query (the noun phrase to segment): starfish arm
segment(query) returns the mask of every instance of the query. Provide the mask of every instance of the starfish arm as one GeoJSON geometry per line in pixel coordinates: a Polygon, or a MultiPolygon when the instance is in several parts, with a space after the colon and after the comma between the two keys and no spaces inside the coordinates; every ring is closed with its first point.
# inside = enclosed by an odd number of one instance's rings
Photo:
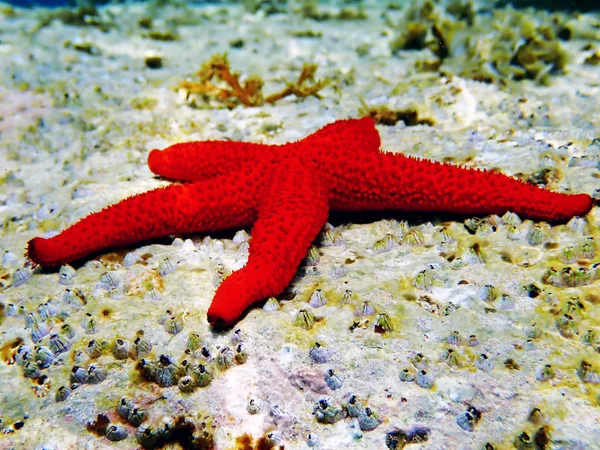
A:
{"type": "Polygon", "coordinates": [[[315,162],[320,169],[326,172],[330,170],[332,164],[338,165],[343,163],[343,155],[350,149],[356,152],[366,151],[375,153],[379,151],[380,138],[372,118],[342,120],[329,124],[299,141],[280,145],[270,145],[246,142],[220,141],[201,141],[175,144],[163,150],[154,149],[149,153],[148,164],[152,172],[166,179],[185,182],[190,182],[208,179],[220,175],[226,174],[243,167],[247,170],[258,170],[266,164],[274,163],[278,158],[290,155],[315,162]]]}
{"type": "Polygon", "coordinates": [[[280,294],[293,278],[311,243],[325,224],[328,214],[328,196],[327,189],[319,178],[316,170],[292,159],[274,170],[275,177],[269,189],[269,193],[259,208],[258,218],[253,229],[248,261],[246,265],[226,278],[218,289],[207,313],[208,321],[213,325],[219,328],[230,326],[238,319],[249,306],[268,297],[280,294]]]}
{"type": "Polygon", "coordinates": [[[27,256],[33,263],[48,267],[53,267],[74,261],[108,248],[123,247],[146,240],[171,234],[182,234],[194,232],[204,232],[235,227],[249,226],[255,220],[257,209],[257,200],[260,188],[257,183],[241,175],[237,177],[223,177],[208,181],[184,185],[172,185],[133,196],[82,219],[52,238],[34,238],[28,242],[27,256]]]}
{"type": "Polygon", "coordinates": [[[237,171],[243,168],[250,171],[257,170],[263,161],[272,159],[273,149],[277,146],[245,142],[219,141],[200,141],[175,144],[163,150],[154,149],[149,153],[148,160],[149,167],[152,172],[166,179],[175,181],[190,182],[205,180],[237,171]]]}
{"type": "Polygon", "coordinates": [[[350,160],[332,190],[332,208],[344,210],[377,209],[396,209],[408,211],[437,211],[479,215],[484,214],[501,214],[510,210],[530,219],[554,222],[564,221],[574,216],[587,214],[595,204],[595,200],[587,194],[566,194],[549,191],[496,172],[465,168],[448,164],[413,158],[398,154],[381,153],[377,154],[363,154],[360,159],[350,160]]]}
{"type": "Polygon", "coordinates": [[[359,119],[340,120],[327,125],[298,142],[302,145],[291,145],[296,151],[295,155],[303,159],[312,159],[322,171],[328,173],[334,168],[344,164],[346,159],[363,153],[378,154],[381,144],[380,136],[375,126],[375,122],[369,116],[359,119]]]}

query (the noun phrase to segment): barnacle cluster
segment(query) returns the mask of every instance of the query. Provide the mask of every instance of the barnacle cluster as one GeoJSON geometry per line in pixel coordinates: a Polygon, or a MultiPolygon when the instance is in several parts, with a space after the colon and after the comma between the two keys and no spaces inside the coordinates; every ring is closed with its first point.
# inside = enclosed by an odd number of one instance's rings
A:
{"type": "MultiPolygon", "coordinates": [[[[30,380],[31,388],[39,398],[49,397],[57,403],[67,403],[80,392],[122,376],[123,370],[133,364],[137,367],[139,375],[129,379],[129,383],[141,387],[147,381],[161,388],[174,390],[185,396],[192,395],[195,390],[209,386],[218,371],[246,363],[249,357],[248,347],[240,330],[234,331],[231,336],[231,347],[225,345],[214,351],[204,345],[204,337],[195,331],[189,333],[183,355],[178,360],[166,353],[157,353],[150,339],[158,329],[150,327],[149,333],[139,330],[131,337],[108,335],[104,330],[102,317],[111,314],[110,308],[104,307],[99,314],[85,311],[95,311],[101,297],[120,301],[122,297],[140,289],[126,284],[120,270],[108,270],[100,273],[95,290],[84,292],[78,282],[78,271],[69,266],[62,266],[58,273],[57,286],[62,295],[45,297],[34,309],[26,299],[19,299],[19,303],[3,304],[2,316],[15,331],[19,323],[25,332],[3,346],[5,361],[19,368],[23,378],[30,380]]],[[[88,430],[111,441],[119,441],[134,437],[143,448],[158,448],[169,443],[180,442],[187,448],[208,449],[214,446],[212,432],[206,418],[200,422],[179,416],[163,417],[156,399],[149,399],[146,394],[132,398],[127,396],[120,399],[117,406],[118,421],[110,411],[100,412],[87,426],[88,430]]],[[[176,335],[182,331],[184,325],[179,314],[167,309],[159,318],[157,325],[168,335],[176,335]]],[[[174,271],[165,269],[164,258],[159,260],[155,270],[159,277],[166,277],[174,271]]],[[[15,279],[13,275],[13,286],[29,282],[30,276],[15,279]]],[[[146,284],[146,289],[155,289],[155,283],[146,284]]],[[[16,426],[16,422],[9,426],[14,431],[16,426]]],[[[4,261],[12,259],[9,254],[4,261]]]]}
{"type": "MultiPolygon", "coordinates": [[[[512,317],[523,304],[536,301],[540,315],[522,329],[522,348],[530,352],[544,336],[549,334],[578,343],[585,352],[566,368],[552,359],[529,361],[518,352],[501,354],[487,342],[488,333],[472,326],[453,327],[437,338],[436,351],[412,351],[393,365],[401,391],[417,390],[421,396],[440,389],[439,380],[453,373],[498,376],[498,372],[527,373],[538,383],[550,383],[565,374],[594,390],[600,379],[598,366],[586,351],[598,345],[596,326],[590,314],[589,293],[579,291],[598,281],[596,273],[584,284],[552,280],[543,273],[546,263],[594,267],[597,247],[590,235],[595,229],[586,219],[575,218],[565,226],[553,227],[521,220],[514,212],[500,217],[468,218],[462,223],[411,226],[408,222],[391,220],[379,222],[361,250],[371,258],[401,257],[408,252],[436,254],[436,259],[414,267],[395,283],[384,287],[398,298],[395,303],[442,321],[468,308],[479,308],[491,316],[512,317]],[[469,270],[496,261],[512,265],[521,249],[537,249],[547,247],[546,258],[514,266],[537,275],[518,286],[488,283],[470,287],[469,307],[439,299],[439,290],[447,287],[452,274],[462,274],[464,287],[469,285],[469,270]],[[502,235],[520,244],[509,249],[490,246],[502,235]],[[547,327],[549,313],[553,322],[547,327]]],[[[5,322],[23,324],[25,332],[7,350],[38,396],[49,396],[58,404],[67,404],[84,390],[105,385],[127,366],[136,366],[130,381],[156,395],[157,391],[181,401],[208,393],[215,385],[214,381],[250,359],[245,333],[236,329],[228,335],[229,341],[215,346],[215,337],[189,326],[186,315],[177,309],[152,306],[164,303],[165,283],[184,272],[181,268],[198,261],[199,247],[192,242],[175,239],[168,255],[126,254],[121,261],[109,258],[96,263],[97,282],[91,291],[78,284],[84,271],[64,265],[55,276],[58,294],[41,299],[34,306],[26,298],[4,303],[5,322]],[[141,332],[106,335],[106,318],[112,314],[112,307],[132,295],[144,300],[158,316],[141,332]],[[185,348],[180,354],[166,343],[173,339],[185,348]],[[157,334],[165,337],[160,345],[152,345],[157,334]]],[[[311,409],[316,422],[325,426],[346,420],[365,433],[379,429],[386,421],[380,400],[362,399],[355,392],[351,371],[339,365],[338,346],[321,332],[335,316],[345,317],[349,326],[340,332],[353,334],[366,346],[377,348],[416,328],[414,324],[407,326],[384,290],[369,292],[351,283],[351,274],[360,256],[332,261],[326,249],[309,251],[305,264],[305,278],[321,282],[305,285],[302,281],[282,298],[294,300],[280,303],[273,297],[261,314],[277,316],[305,350],[300,359],[315,369],[312,380],[304,386],[314,386],[320,396],[311,409]]],[[[88,425],[89,430],[110,441],[134,440],[149,449],[178,440],[177,414],[162,416],[155,397],[119,393],[117,405],[118,419],[106,408],[88,425]]],[[[453,411],[456,427],[475,434],[486,412],[476,401],[462,409],[453,411]]],[[[403,430],[385,429],[388,448],[398,448],[429,436],[427,429],[403,430]]],[[[336,252],[347,250],[350,227],[327,225],[320,238],[336,252]]],[[[212,439],[210,431],[202,428],[201,422],[187,418],[190,439],[212,439]]],[[[518,434],[517,439],[525,440],[550,434],[550,428],[543,424],[518,434]]],[[[206,261],[208,284],[216,272],[228,271],[222,260],[206,261]]],[[[261,398],[249,397],[246,409],[250,416],[263,413],[261,398]]],[[[240,232],[230,244],[234,252],[243,253],[249,238],[240,232]]],[[[22,286],[32,282],[30,268],[12,279],[22,286]]]]}
{"type": "Polygon", "coordinates": [[[267,103],[274,103],[286,97],[293,95],[299,98],[312,96],[320,99],[320,91],[329,84],[327,79],[314,79],[317,68],[316,64],[304,64],[296,81],[292,82],[285,81],[285,87],[278,92],[265,96],[263,90],[264,81],[256,75],[247,76],[243,82],[240,74],[232,71],[226,54],[215,54],[203,64],[197,74],[198,80],[185,80],[179,83],[177,87],[185,92],[187,98],[199,98],[208,102],[213,101],[228,108],[232,108],[238,105],[251,106],[261,106],[267,103]]]}
{"type": "Polygon", "coordinates": [[[318,422],[326,424],[333,424],[347,416],[348,417],[357,419],[359,426],[362,431],[371,431],[377,428],[383,421],[379,414],[370,407],[365,405],[357,396],[351,395],[345,401],[344,406],[339,405],[335,400],[330,397],[322,397],[314,404],[313,414],[318,422]]]}
{"type": "Polygon", "coordinates": [[[386,434],[385,439],[385,443],[388,450],[401,450],[408,444],[417,444],[429,441],[430,431],[427,427],[417,425],[405,430],[398,428],[396,428],[386,434]]]}

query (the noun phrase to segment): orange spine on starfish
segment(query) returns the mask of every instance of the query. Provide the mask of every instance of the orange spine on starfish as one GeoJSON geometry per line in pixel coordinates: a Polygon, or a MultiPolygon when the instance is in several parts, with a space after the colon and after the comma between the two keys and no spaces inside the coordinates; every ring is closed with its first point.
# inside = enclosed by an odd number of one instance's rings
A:
{"type": "Polygon", "coordinates": [[[258,186],[241,177],[236,179],[218,179],[186,185],[173,185],[133,196],[82,219],[59,234],[50,238],[34,238],[28,243],[27,256],[33,263],[48,267],[53,267],[72,262],[104,249],[122,247],[150,239],[169,235],[247,226],[254,221],[256,214],[256,199],[258,186]]]}

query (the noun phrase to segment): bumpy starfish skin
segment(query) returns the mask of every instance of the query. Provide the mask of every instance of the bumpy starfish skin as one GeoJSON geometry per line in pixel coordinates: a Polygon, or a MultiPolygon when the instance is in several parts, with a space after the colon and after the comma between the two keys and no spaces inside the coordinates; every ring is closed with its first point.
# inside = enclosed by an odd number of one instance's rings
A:
{"type": "Polygon", "coordinates": [[[259,207],[258,218],[253,229],[248,262],[244,267],[227,277],[217,291],[207,314],[210,323],[219,327],[227,326],[235,322],[249,306],[263,299],[280,294],[290,282],[310,245],[325,223],[328,215],[328,198],[326,186],[320,180],[317,172],[311,165],[303,166],[287,159],[281,166],[279,176],[275,176],[273,181],[259,207]]]}
{"type": "Polygon", "coordinates": [[[260,183],[243,176],[235,177],[221,177],[186,185],[174,185],[133,196],[86,217],[52,238],[34,238],[29,243],[27,253],[28,258],[35,263],[45,267],[54,267],[65,263],[74,261],[107,248],[122,247],[138,242],[171,234],[188,234],[199,230],[208,231],[250,226],[256,219],[257,197],[260,183]]]}
{"type": "Polygon", "coordinates": [[[248,264],[224,280],[217,290],[207,314],[209,322],[218,327],[229,326],[236,322],[247,308],[266,297],[279,295],[292,279],[309,246],[325,223],[330,209],[351,211],[366,210],[436,211],[478,215],[503,213],[510,210],[528,218],[556,222],[587,214],[594,205],[594,199],[585,194],[565,194],[550,192],[498,173],[464,168],[380,151],[380,138],[372,120],[366,118],[336,122],[297,142],[280,145],[268,145],[237,142],[211,141],[176,144],[162,151],[150,151],[148,162],[150,169],[165,178],[186,183],[157,189],[131,197],[85,218],[50,239],[34,238],[28,244],[27,256],[35,263],[49,268],[73,261],[108,248],[124,246],[165,235],[207,232],[253,225],[248,264]]]}

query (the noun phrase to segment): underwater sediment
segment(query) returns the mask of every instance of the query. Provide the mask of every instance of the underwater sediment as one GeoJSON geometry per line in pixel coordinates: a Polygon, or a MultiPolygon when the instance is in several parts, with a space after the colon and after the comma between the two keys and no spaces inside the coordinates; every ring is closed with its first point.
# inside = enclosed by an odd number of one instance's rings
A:
{"type": "Polygon", "coordinates": [[[233,329],[216,332],[206,322],[206,311],[219,284],[247,261],[251,231],[172,237],[96,256],[52,271],[25,265],[24,249],[29,238],[52,235],[90,213],[137,193],[168,184],[147,170],[148,151],[189,140],[238,140],[278,144],[298,139],[337,119],[369,115],[377,121],[383,150],[498,171],[559,192],[598,194],[600,146],[599,15],[516,11],[472,2],[424,2],[411,4],[365,2],[343,6],[300,2],[248,2],[244,5],[190,5],[156,2],[62,10],[0,8],[0,136],[0,249],[3,253],[0,274],[0,448],[157,448],[173,444],[186,448],[405,448],[592,448],[599,438],[599,382],[598,209],[562,224],[535,222],[510,212],[501,216],[459,218],[435,215],[353,215],[331,217],[286,292],[249,311],[233,329]]]}

